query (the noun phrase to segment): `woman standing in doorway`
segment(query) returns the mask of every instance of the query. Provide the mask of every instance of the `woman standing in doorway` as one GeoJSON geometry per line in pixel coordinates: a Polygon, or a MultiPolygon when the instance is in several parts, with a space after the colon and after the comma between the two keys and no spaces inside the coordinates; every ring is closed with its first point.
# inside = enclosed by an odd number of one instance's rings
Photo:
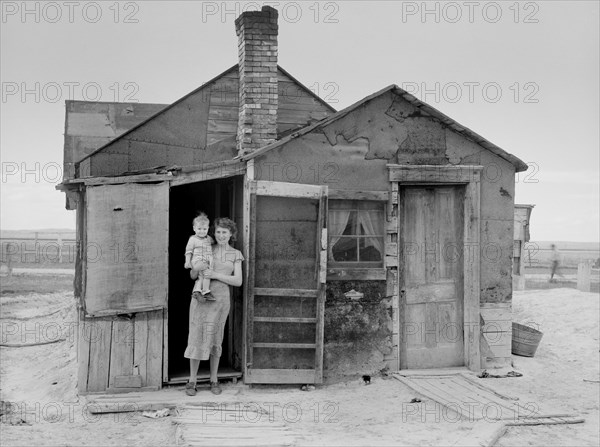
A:
{"type": "MultiPolygon", "coordinates": [[[[190,305],[188,345],[183,356],[190,359],[190,378],[186,386],[186,394],[192,396],[196,394],[196,385],[198,368],[201,360],[210,360],[210,384],[211,392],[218,395],[222,391],[218,383],[217,373],[221,354],[225,323],[229,314],[230,304],[230,295],[229,286],[239,287],[242,283],[242,263],[244,259],[242,253],[234,248],[230,244],[236,241],[237,229],[235,224],[230,218],[217,218],[214,223],[216,245],[213,246],[213,265],[211,269],[204,271],[204,276],[211,279],[210,289],[215,301],[207,301],[204,297],[192,298],[190,305]]],[[[191,270],[190,275],[195,281],[198,277],[198,270],[191,270]]]]}

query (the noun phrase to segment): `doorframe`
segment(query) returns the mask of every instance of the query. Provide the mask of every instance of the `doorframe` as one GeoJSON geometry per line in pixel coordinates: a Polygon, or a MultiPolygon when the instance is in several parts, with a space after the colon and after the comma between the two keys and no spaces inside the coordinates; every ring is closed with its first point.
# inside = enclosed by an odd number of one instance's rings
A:
{"type": "MultiPolygon", "coordinates": [[[[200,183],[213,180],[221,180],[233,177],[238,177],[245,178],[246,174],[246,163],[238,160],[227,160],[227,161],[204,163],[200,165],[196,165],[168,173],[166,178],[169,182],[169,195],[172,187],[196,183],[200,183]]],[[[163,338],[162,361],[162,383],[167,385],[170,381],[169,372],[169,341],[168,337],[169,325],[169,305],[168,307],[169,296],[167,292],[167,305],[163,310],[163,338]]],[[[232,202],[235,210],[235,204],[234,200],[242,200],[242,198],[237,198],[234,191],[232,202]]],[[[152,181],[152,178],[146,174],[142,176],[146,181],[152,181]]],[[[168,212],[171,213],[171,204],[169,201],[168,206],[168,212]]],[[[118,178],[112,181],[118,181],[118,178]]]]}
{"type": "MultiPolygon", "coordinates": [[[[399,188],[406,186],[442,186],[446,185],[457,186],[461,185],[465,186],[463,214],[463,314],[464,365],[470,370],[477,371],[481,370],[480,347],[480,188],[481,172],[484,166],[474,165],[410,165],[388,164],[390,187],[391,205],[395,212],[389,217],[397,219],[394,225],[399,241],[401,220],[399,201],[399,188]]],[[[398,335],[397,354],[397,365],[400,370],[400,351],[402,346],[401,313],[399,290],[400,277],[398,273],[396,280],[394,299],[396,301],[393,306],[397,309],[398,316],[394,319],[395,331],[398,335]]],[[[400,266],[401,247],[398,242],[396,255],[400,266]]]]}
{"type": "MultiPolygon", "coordinates": [[[[324,307],[326,287],[327,263],[327,213],[328,187],[324,185],[318,185],[254,180],[254,160],[250,159],[248,163],[246,175],[244,179],[244,250],[243,255],[248,262],[244,273],[243,290],[244,301],[243,336],[242,348],[243,352],[242,370],[244,383],[322,383],[324,338],[324,307]],[[315,271],[317,283],[316,296],[317,316],[316,333],[315,366],[314,370],[298,370],[300,382],[290,382],[277,379],[267,382],[259,382],[249,381],[249,368],[252,363],[252,357],[248,350],[251,344],[253,327],[250,322],[253,318],[254,311],[253,305],[250,301],[255,292],[255,256],[257,197],[257,191],[261,191],[260,195],[295,198],[319,199],[319,210],[317,218],[317,225],[321,229],[316,238],[316,250],[318,260],[315,271]]],[[[305,293],[310,291],[298,289],[305,293]]]]}

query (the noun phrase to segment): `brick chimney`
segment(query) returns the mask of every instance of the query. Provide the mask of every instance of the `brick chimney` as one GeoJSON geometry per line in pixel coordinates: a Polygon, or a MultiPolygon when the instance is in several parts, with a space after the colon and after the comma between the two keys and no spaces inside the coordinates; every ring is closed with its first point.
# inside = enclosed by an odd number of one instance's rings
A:
{"type": "Polygon", "coordinates": [[[250,11],[242,13],[235,21],[236,31],[238,37],[239,59],[239,117],[237,135],[237,143],[238,155],[243,155],[275,141],[277,136],[278,81],[277,76],[277,43],[278,27],[277,23],[278,11],[269,6],[263,6],[261,11],[250,11]]]}

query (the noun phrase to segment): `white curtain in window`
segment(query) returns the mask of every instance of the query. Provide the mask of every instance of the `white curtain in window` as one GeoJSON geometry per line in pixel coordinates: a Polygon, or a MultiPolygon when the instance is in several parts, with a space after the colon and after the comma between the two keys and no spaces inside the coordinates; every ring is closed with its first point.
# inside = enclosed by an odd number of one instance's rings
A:
{"type": "Polygon", "coordinates": [[[333,253],[333,248],[339,240],[347,225],[351,211],[347,210],[330,209],[328,226],[329,225],[328,231],[330,235],[329,252],[329,260],[334,260],[333,253]]]}
{"type": "Polygon", "coordinates": [[[383,223],[383,214],[378,212],[369,213],[367,210],[360,210],[358,213],[358,222],[364,229],[366,235],[379,235],[376,237],[370,238],[369,241],[373,241],[375,248],[381,253],[381,259],[384,258],[382,233],[383,223]]]}

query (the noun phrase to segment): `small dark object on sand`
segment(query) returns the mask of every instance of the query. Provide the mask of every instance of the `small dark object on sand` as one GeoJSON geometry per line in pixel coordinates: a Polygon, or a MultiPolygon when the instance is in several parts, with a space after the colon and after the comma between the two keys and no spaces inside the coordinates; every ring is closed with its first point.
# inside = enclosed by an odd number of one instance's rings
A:
{"type": "Polygon", "coordinates": [[[367,375],[363,375],[362,378],[365,384],[367,385],[371,383],[371,376],[367,375]]]}

